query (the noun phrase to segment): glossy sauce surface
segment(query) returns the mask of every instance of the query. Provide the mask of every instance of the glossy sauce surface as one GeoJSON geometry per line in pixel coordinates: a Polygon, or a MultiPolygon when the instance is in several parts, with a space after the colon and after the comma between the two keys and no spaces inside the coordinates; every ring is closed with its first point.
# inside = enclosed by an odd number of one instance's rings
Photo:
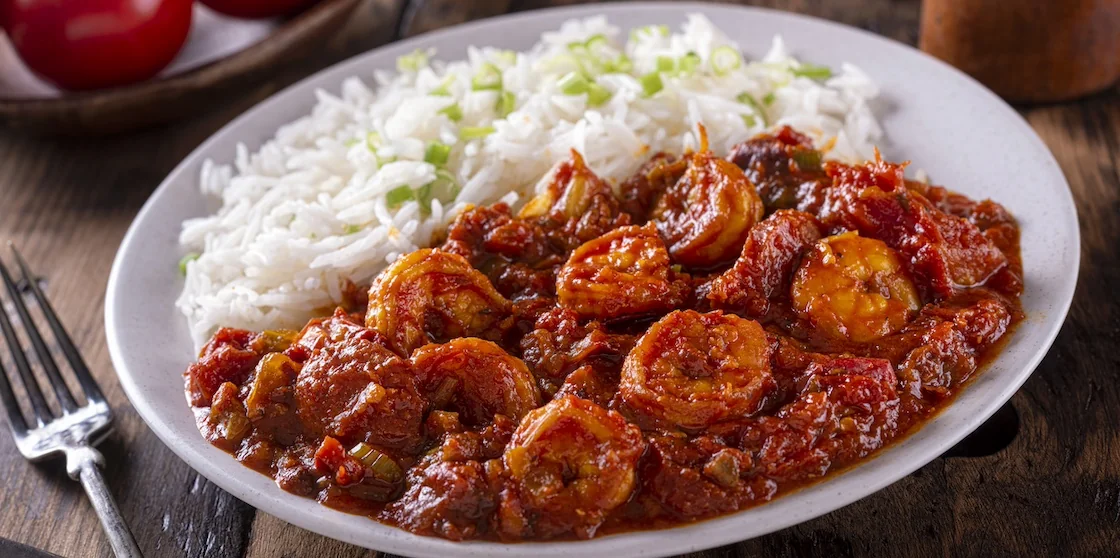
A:
{"type": "Polygon", "coordinates": [[[853,166],[824,162],[807,138],[787,128],[742,142],[724,160],[704,150],[681,158],[656,154],[615,192],[574,154],[543,179],[541,194],[516,214],[502,204],[461,213],[437,247],[408,254],[374,280],[368,297],[311,322],[300,332],[220,329],[185,374],[187,393],[203,436],[248,466],[273,477],[283,489],[420,534],[454,539],[528,540],[590,537],[607,532],[662,527],[711,517],[756,505],[850,465],[919,426],[960,390],[1019,319],[1022,286],[1017,223],[1000,205],[903,179],[901,166],[879,161],[853,166]]]}

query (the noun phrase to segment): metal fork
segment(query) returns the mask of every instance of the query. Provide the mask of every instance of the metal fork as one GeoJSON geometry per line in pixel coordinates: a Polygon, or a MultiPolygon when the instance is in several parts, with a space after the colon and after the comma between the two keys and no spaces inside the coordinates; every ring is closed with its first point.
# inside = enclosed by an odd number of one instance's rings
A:
{"type": "Polygon", "coordinates": [[[0,402],[6,411],[9,424],[19,450],[26,459],[35,462],[61,454],[65,455],[67,471],[70,477],[81,482],[101,522],[117,557],[143,557],[104,480],[100,468],[104,466],[104,457],[92,446],[104,440],[111,430],[112,412],[80,354],[15,247],[8,242],[22,275],[84,392],[86,404],[79,407],[68,388],[9,271],[0,259],[0,278],[9,294],[16,313],[48,379],[61,411],[60,416],[52,413],[37,382],[8,315],[0,307],[0,330],[9,347],[32,411],[33,426],[29,427],[15,397],[7,370],[0,362],[0,402]]]}

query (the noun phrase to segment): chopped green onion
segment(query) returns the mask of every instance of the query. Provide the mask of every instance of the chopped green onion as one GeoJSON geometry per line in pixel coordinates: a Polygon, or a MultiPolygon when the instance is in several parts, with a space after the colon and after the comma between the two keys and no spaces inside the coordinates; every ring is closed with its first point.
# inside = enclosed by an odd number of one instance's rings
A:
{"type": "Polygon", "coordinates": [[[449,76],[442,82],[440,86],[436,88],[429,92],[429,95],[436,96],[451,96],[449,88],[450,85],[455,79],[449,76]]]}
{"type": "Polygon", "coordinates": [[[512,92],[503,90],[499,96],[496,105],[496,111],[500,117],[504,118],[516,109],[516,97],[512,92]]]}
{"type": "Polygon", "coordinates": [[[762,100],[763,104],[768,107],[772,105],[776,99],[775,93],[771,92],[765,95],[762,100]]]}
{"type": "Polygon", "coordinates": [[[758,121],[754,115],[748,114],[740,115],[744,123],[748,128],[752,128],[756,126],[758,121]]]}
{"type": "Polygon", "coordinates": [[[579,95],[587,92],[589,87],[589,82],[585,77],[575,72],[571,72],[562,77],[557,83],[561,91],[566,95],[579,95]]]}
{"type": "Polygon", "coordinates": [[[399,206],[405,202],[414,199],[414,191],[407,185],[403,185],[389,191],[386,195],[386,203],[391,207],[399,206]]]}
{"type": "Polygon", "coordinates": [[[460,106],[456,103],[453,103],[437,112],[443,114],[449,118],[453,122],[457,122],[461,120],[463,116],[460,106]]]}
{"type": "Polygon", "coordinates": [[[451,150],[451,146],[439,142],[433,141],[427,145],[424,157],[424,161],[436,166],[442,166],[447,163],[451,150]]]}
{"type": "Polygon", "coordinates": [[[742,63],[742,56],[738,51],[729,46],[722,46],[713,50],[711,54],[710,62],[712,69],[717,76],[723,76],[734,70],[738,69],[742,63]]]}
{"type": "Polygon", "coordinates": [[[396,63],[398,71],[403,72],[415,72],[428,64],[428,53],[418,49],[411,53],[398,57],[396,63]]]}
{"type": "Polygon", "coordinates": [[[692,75],[700,65],[702,61],[699,55],[694,52],[689,52],[680,59],[677,64],[679,73],[686,76],[692,75]]]}
{"type": "Polygon", "coordinates": [[[478,91],[481,90],[494,90],[501,89],[502,81],[502,74],[500,69],[492,63],[484,63],[472,79],[472,90],[478,91]]]}
{"type": "Polygon", "coordinates": [[[652,36],[659,34],[664,37],[668,37],[670,34],[669,26],[665,25],[652,25],[638,28],[631,31],[630,36],[631,41],[635,41],[643,35],[652,36]]]}
{"type": "Polygon", "coordinates": [[[432,197],[432,189],[433,181],[426,184],[417,189],[415,193],[416,198],[419,202],[421,213],[427,215],[430,211],[430,204],[432,197]]]}
{"type": "Polygon", "coordinates": [[[358,225],[348,224],[344,227],[343,231],[345,235],[349,235],[354,234],[360,231],[361,227],[358,225]]]}
{"type": "Polygon", "coordinates": [[[200,257],[200,254],[191,252],[187,254],[180,259],[178,263],[178,267],[181,274],[185,276],[187,271],[187,266],[189,262],[196,260],[200,257]]]}
{"type": "Polygon", "coordinates": [[[349,138],[344,141],[343,144],[346,148],[352,147],[356,145],[360,142],[360,140],[356,138],[349,138]]]}
{"type": "Polygon", "coordinates": [[[822,159],[820,151],[808,150],[800,150],[796,151],[792,154],[792,158],[802,170],[820,170],[822,165],[822,159]]]}
{"type": "Polygon", "coordinates": [[[586,40],[583,44],[585,48],[589,51],[593,51],[596,47],[605,46],[609,43],[607,39],[603,34],[595,34],[586,40]]]}
{"type": "Polygon", "coordinates": [[[367,133],[366,140],[366,144],[368,149],[376,153],[381,144],[381,137],[379,133],[375,131],[367,133]]]}
{"type": "MultiPolygon", "coordinates": [[[[747,92],[744,92],[737,96],[737,100],[742,103],[749,105],[757,117],[760,118],[764,126],[767,125],[767,121],[765,113],[761,105],[747,92]]],[[[748,126],[753,126],[753,124],[748,124],[748,126]]]]}
{"type": "Polygon", "coordinates": [[[670,34],[670,30],[668,26],[664,24],[656,26],[657,31],[664,37],[668,37],[670,34]]]}
{"type": "Polygon", "coordinates": [[[512,65],[516,64],[517,56],[517,52],[510,50],[502,50],[497,52],[495,56],[499,62],[512,66],[512,65]]]}
{"type": "Polygon", "coordinates": [[[807,78],[815,80],[825,80],[832,77],[833,73],[830,67],[806,63],[802,63],[798,68],[792,70],[793,75],[807,78]]]}
{"type": "Polygon", "coordinates": [[[604,66],[605,71],[609,73],[628,73],[634,68],[631,60],[625,54],[621,54],[618,58],[613,61],[608,61],[604,66]]]}
{"type": "Polygon", "coordinates": [[[658,72],[673,72],[676,66],[674,59],[668,56],[662,55],[657,57],[656,62],[656,68],[658,72]]]}
{"type": "Polygon", "coordinates": [[[596,107],[601,105],[611,98],[612,93],[604,87],[592,81],[588,86],[587,97],[588,95],[588,104],[591,106],[596,107]]]}
{"type": "Polygon", "coordinates": [[[483,138],[497,131],[493,127],[487,126],[483,127],[462,127],[459,131],[459,138],[465,140],[469,140],[483,138]]]}
{"type": "Polygon", "coordinates": [[[642,87],[644,97],[650,97],[663,89],[663,84],[660,73],[652,72],[639,77],[639,81],[642,87]]]}

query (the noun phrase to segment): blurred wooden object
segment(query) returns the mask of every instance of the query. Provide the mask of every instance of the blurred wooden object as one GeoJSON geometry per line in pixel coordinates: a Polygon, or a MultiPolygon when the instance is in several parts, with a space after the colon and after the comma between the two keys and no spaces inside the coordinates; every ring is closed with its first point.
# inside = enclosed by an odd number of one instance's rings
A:
{"type": "Polygon", "coordinates": [[[968,73],[1006,99],[1015,102],[1040,102],[1072,99],[1104,89],[1120,79],[1120,0],[924,0],[922,8],[920,48],[968,73]]]}
{"type": "Polygon", "coordinates": [[[213,108],[218,99],[243,91],[246,86],[262,81],[293,60],[298,60],[338,33],[360,0],[323,0],[317,4],[286,22],[265,39],[229,57],[174,76],[107,90],[69,93],[61,97],[34,99],[0,99],[0,125],[39,135],[56,136],[94,136],[126,131],[188,118],[213,108]]]}

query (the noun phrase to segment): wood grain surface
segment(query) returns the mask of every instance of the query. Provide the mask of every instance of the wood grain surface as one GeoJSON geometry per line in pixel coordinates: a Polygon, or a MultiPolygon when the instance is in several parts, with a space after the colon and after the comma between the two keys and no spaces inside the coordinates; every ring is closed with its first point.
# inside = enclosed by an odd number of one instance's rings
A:
{"type": "MultiPolygon", "coordinates": [[[[1023,114],[1052,150],[1070,182],[1081,218],[1082,268],[1077,294],[1067,321],[1052,350],[1011,403],[964,443],[901,481],[857,503],[804,524],[753,540],[693,555],[705,558],[729,556],[1120,556],[1120,323],[1120,306],[1115,289],[1120,280],[1120,90],[1115,88],[1078,102],[1021,108],[1023,114]]],[[[103,307],[106,280],[117,246],[135,213],[164,176],[200,142],[246,108],[294,80],[352,54],[406,36],[480,17],[571,2],[543,0],[478,1],[430,0],[365,0],[349,24],[329,43],[266,84],[220,99],[204,118],[95,141],[36,139],[8,132],[0,133],[0,241],[13,240],[41,275],[61,317],[71,331],[117,413],[117,431],[102,448],[109,463],[107,479],[141,547],[149,557],[363,557],[377,554],[304,531],[244,504],[198,476],[159,441],[129,405],[113,373],[104,338],[103,307]]],[[[61,462],[24,463],[7,434],[0,434],[0,536],[69,558],[110,556],[109,547],[79,486],[67,479],[61,462]]],[[[855,25],[913,45],[917,41],[918,0],[764,0],[756,4],[820,16],[855,25]]]]}

